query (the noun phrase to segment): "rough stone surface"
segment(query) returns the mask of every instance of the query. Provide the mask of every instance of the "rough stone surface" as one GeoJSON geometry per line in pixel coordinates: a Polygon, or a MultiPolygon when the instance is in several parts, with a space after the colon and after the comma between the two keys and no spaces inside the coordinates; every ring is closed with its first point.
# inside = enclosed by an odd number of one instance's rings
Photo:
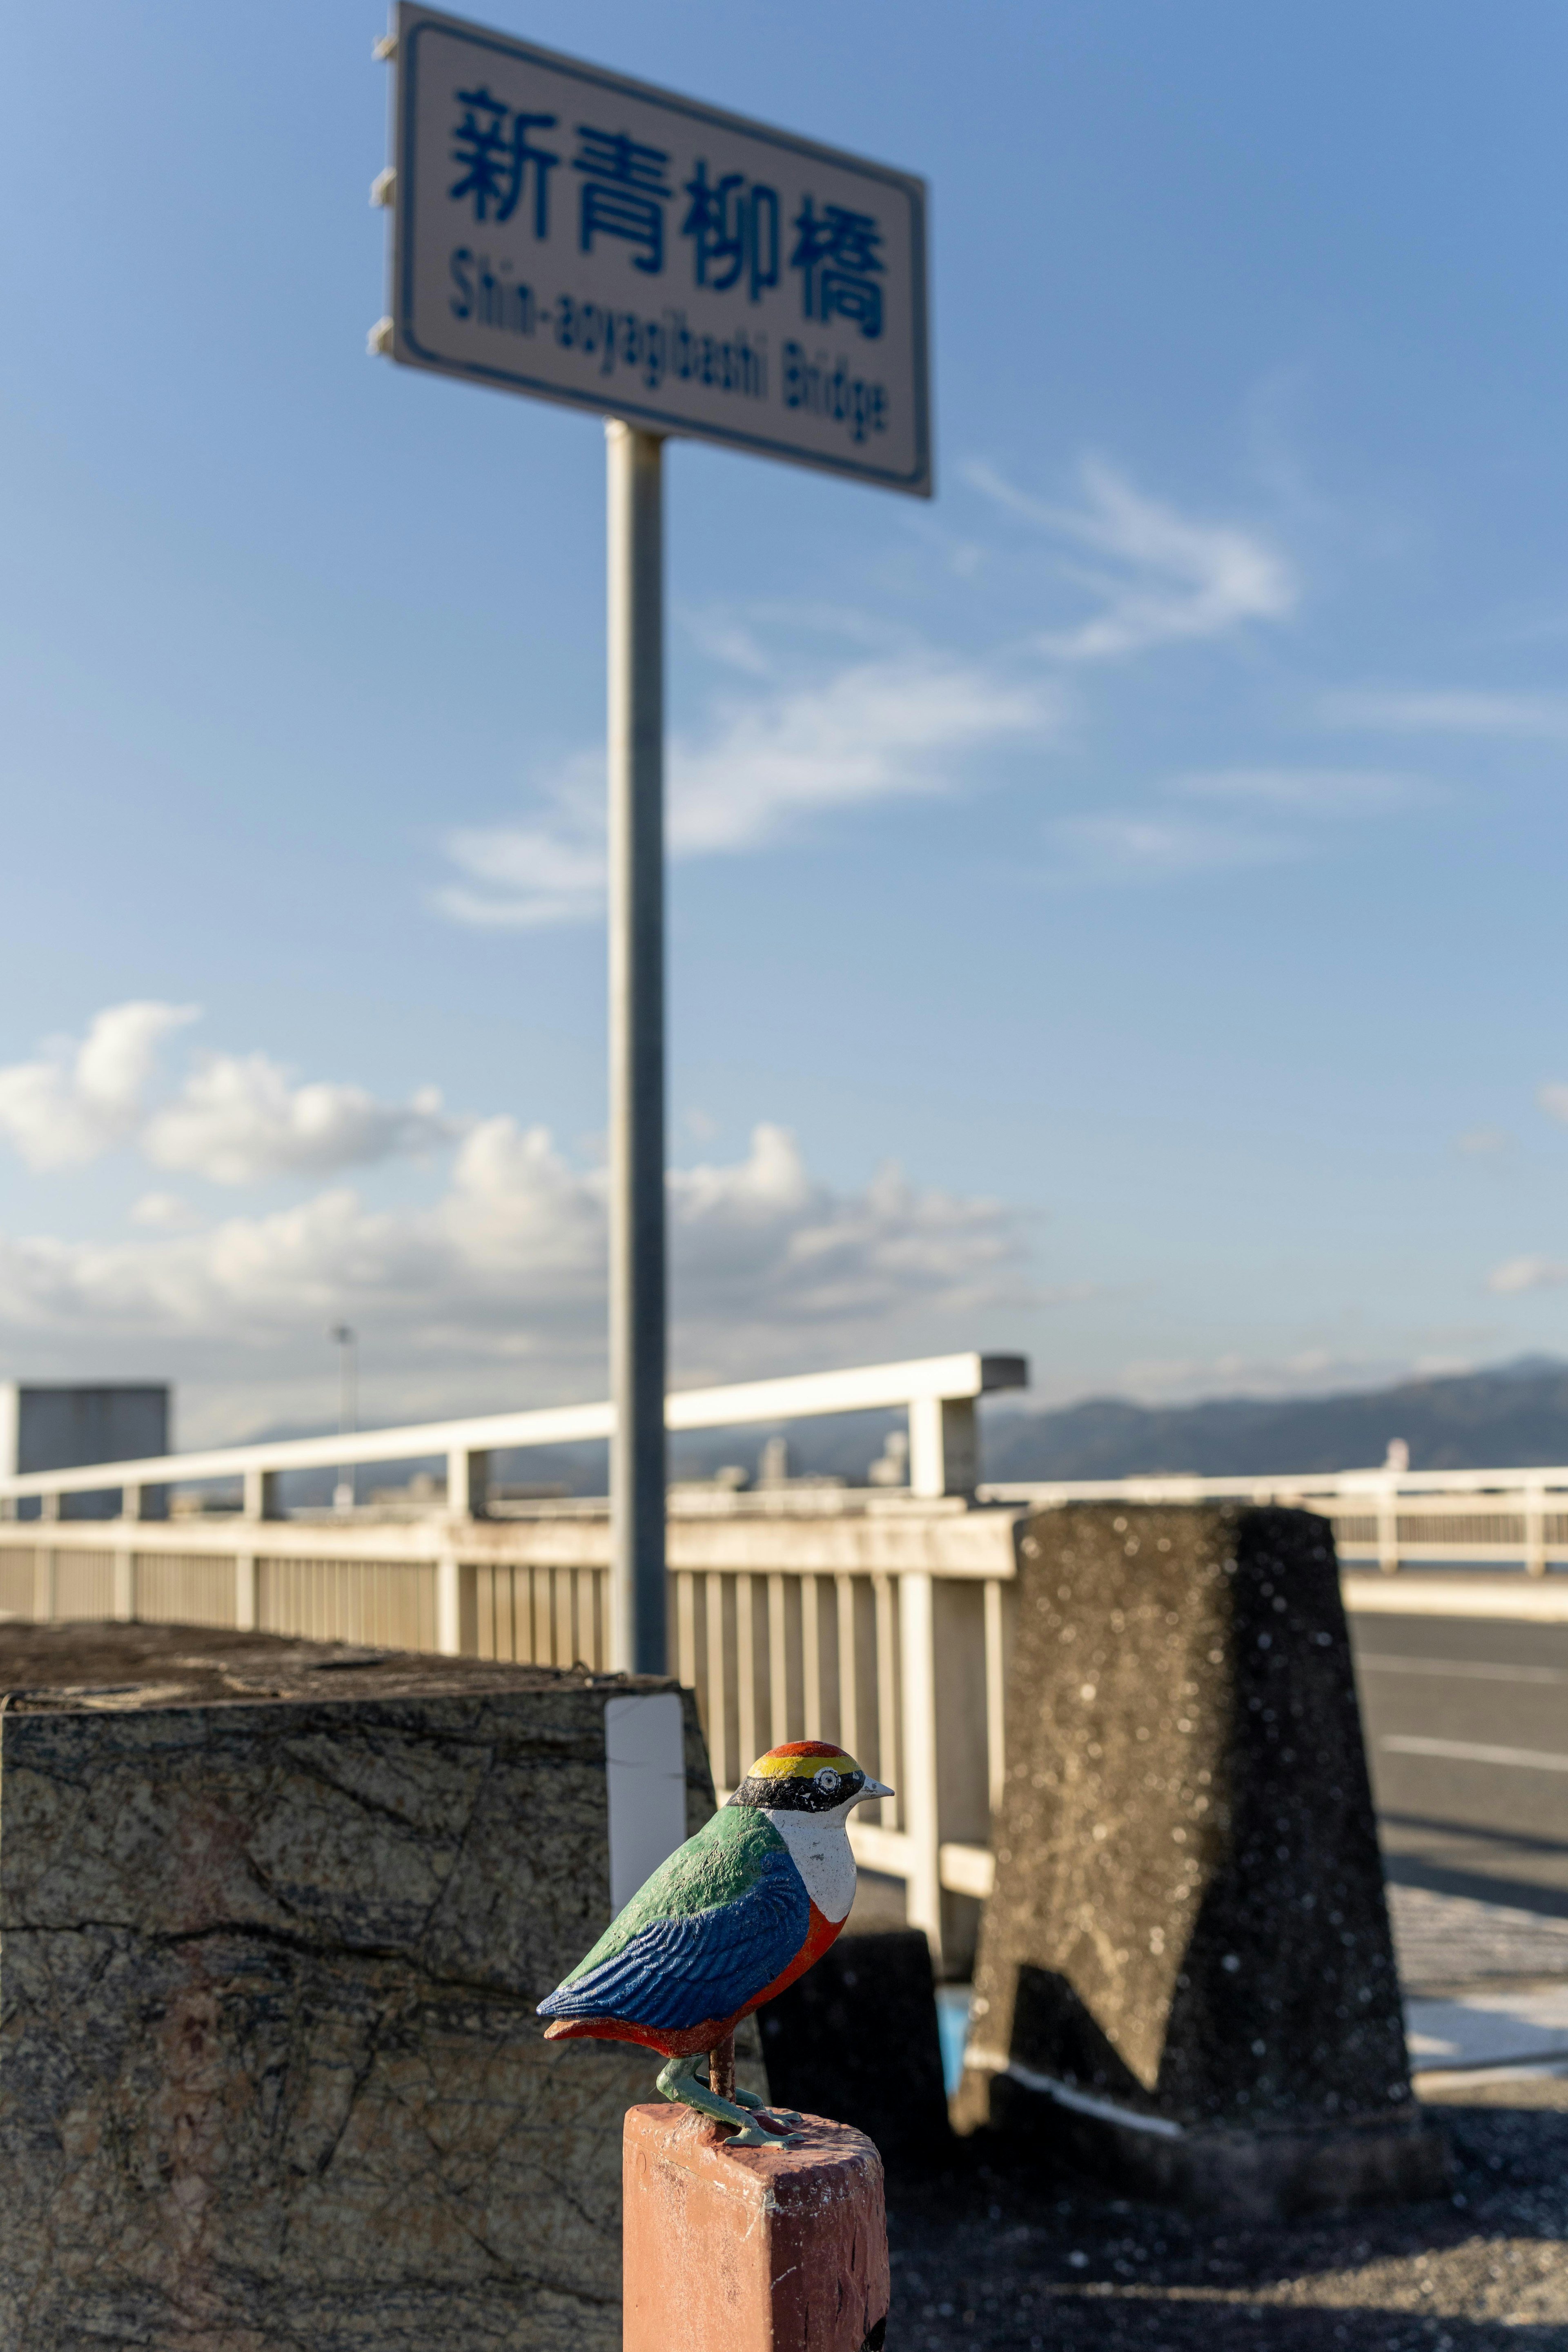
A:
{"type": "Polygon", "coordinates": [[[996,1841],[996,1885],[982,1931],[968,2064],[956,2108],[961,2123],[1048,2138],[1128,2187],[1218,2210],[1263,2213],[1434,2190],[1443,2181],[1444,2149],[1414,2105],[1348,1640],[1329,1526],[1303,1511],[1094,1505],[1038,1515],[1026,1534],[1008,1703],[1008,1780],[996,1841]]]}
{"type": "Polygon", "coordinates": [[[773,2148],[731,2148],[729,2133],[688,2110],[642,2105],[626,2115],[625,2140],[626,2352],[882,2352],[890,2298],[882,2164],[868,2138],[841,2124],[805,2115],[796,2145],[773,2148]]]}
{"type": "Polygon", "coordinates": [[[923,1932],[900,1928],[889,1932],[843,1935],[810,1971],[759,2013],[772,2095],[782,2105],[816,2113],[829,2112],[874,2140],[891,2176],[925,2172],[952,2161],[952,2134],[947,2110],[930,1948],[923,1932]]]}
{"type": "MultiPolygon", "coordinates": [[[[592,1943],[609,1916],[604,1706],[621,1680],[156,1627],[0,1630],[0,2154],[6,2179],[0,2292],[2,2352],[62,2352],[92,2343],[206,2352],[478,2352],[489,2347],[605,2352],[619,2340],[620,2143],[625,2107],[651,2088],[648,2053],[615,2044],[544,2042],[532,2007],[592,1943]]],[[[689,1824],[712,1807],[704,1751],[687,1696],[689,1824]]]]}

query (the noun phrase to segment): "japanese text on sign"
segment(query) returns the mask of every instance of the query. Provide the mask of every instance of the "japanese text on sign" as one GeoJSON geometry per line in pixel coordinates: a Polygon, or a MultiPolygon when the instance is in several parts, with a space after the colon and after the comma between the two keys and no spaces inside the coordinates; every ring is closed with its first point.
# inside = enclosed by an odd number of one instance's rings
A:
{"type": "Polygon", "coordinates": [[[931,486],[926,382],[923,189],[921,183],[405,3],[396,12],[397,127],[392,351],[403,361],[929,494],[931,486]]]}

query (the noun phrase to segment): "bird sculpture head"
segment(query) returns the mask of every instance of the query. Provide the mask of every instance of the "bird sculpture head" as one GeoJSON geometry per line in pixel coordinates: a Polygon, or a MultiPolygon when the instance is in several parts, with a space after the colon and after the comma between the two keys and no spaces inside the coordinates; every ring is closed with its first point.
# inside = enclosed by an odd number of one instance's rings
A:
{"type": "Polygon", "coordinates": [[[832,1743],[800,1741],[774,1747],[754,1761],[728,1802],[770,1813],[847,1816],[855,1804],[893,1795],[893,1790],[867,1775],[852,1756],[832,1743]]]}

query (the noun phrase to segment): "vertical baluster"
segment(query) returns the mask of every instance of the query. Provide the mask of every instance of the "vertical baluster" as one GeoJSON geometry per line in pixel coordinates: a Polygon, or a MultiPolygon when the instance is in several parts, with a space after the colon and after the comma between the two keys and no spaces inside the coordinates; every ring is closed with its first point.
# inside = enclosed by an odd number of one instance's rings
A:
{"type": "Polygon", "coordinates": [[[876,1777],[895,1787],[895,1798],[880,1802],[878,1814],[884,1826],[897,1828],[906,1818],[902,1796],[899,1792],[902,1776],[899,1760],[898,1712],[898,1633],[893,1581],[886,1573],[872,1576],[876,1614],[878,1717],[876,1777]]]}
{"type": "Polygon", "coordinates": [[[725,1667],[724,1611],[724,1576],[710,1569],[706,1575],[708,1733],[711,1767],[719,1787],[732,1788],[740,1768],[731,1764],[731,1759],[725,1667]]]}
{"type": "Polygon", "coordinates": [[[1545,1544],[1545,1498],[1543,1490],[1538,1486],[1525,1489],[1524,1495],[1525,1570],[1530,1576],[1541,1577],[1545,1575],[1547,1569],[1545,1544]]]}
{"type": "Polygon", "coordinates": [[[842,1571],[835,1577],[837,1624],[837,1640],[839,1742],[847,1752],[863,1761],[860,1756],[861,1729],[859,1722],[854,1581],[852,1576],[842,1571]]]}
{"type": "Polygon", "coordinates": [[[1002,1803],[1005,1779],[1005,1678],[1004,1591],[1001,1580],[987,1579],[984,1587],[984,1619],[986,1720],[989,1804],[994,1825],[1002,1803]]]}
{"type": "Polygon", "coordinates": [[[788,1676],[786,1608],[784,1574],[773,1571],[768,1577],[769,1672],[769,1723],[767,1739],[770,1748],[787,1741],[788,1676]]]}
{"type": "Polygon", "coordinates": [[[819,1612],[819,1579],[809,1573],[801,1578],[802,1627],[802,1689],[804,1737],[808,1740],[822,1739],[822,1670],[819,1612]]]}
{"type": "Polygon", "coordinates": [[[920,1571],[901,1577],[899,1596],[902,1712],[900,1796],[910,1851],[906,1893],[908,1923],[925,1931],[938,1971],[942,1964],[942,1911],[940,1870],[940,1820],[934,1637],[934,1579],[920,1571]]]}
{"type": "Polygon", "coordinates": [[[695,1576],[691,1570],[679,1571],[677,1581],[678,1675],[681,1685],[692,1688],[697,1682],[696,1656],[695,1576]]]}
{"type": "Polygon", "coordinates": [[[735,1578],[736,1636],[738,1776],[744,1774],[760,1751],[756,1715],[755,1578],[743,1572],[735,1578]]]}

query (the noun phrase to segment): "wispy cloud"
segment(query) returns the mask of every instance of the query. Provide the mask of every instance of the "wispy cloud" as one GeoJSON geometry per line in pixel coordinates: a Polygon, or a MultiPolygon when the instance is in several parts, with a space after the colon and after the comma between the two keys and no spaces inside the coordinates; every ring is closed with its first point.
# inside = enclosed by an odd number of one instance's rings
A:
{"type": "Polygon", "coordinates": [[[199,1019],[199,1008],[135,1001],[96,1014],[83,1040],[51,1040],[37,1058],[0,1067],[0,1131],[29,1166],[40,1171],[85,1163],[121,1145],[132,1144],[153,1165],[236,1186],[289,1175],[319,1175],[447,1144],[463,1130],[443,1113],[439,1093],[425,1088],[406,1105],[383,1104],[360,1087],[336,1082],[294,1084],[289,1071],[262,1054],[199,1053],[174,1094],[153,1099],[159,1046],[168,1034],[199,1019]]]}
{"type": "Polygon", "coordinates": [[[1322,718],[1332,726],[1399,733],[1426,733],[1561,741],[1568,739],[1568,697],[1552,694],[1525,694],[1465,690],[1403,691],[1359,690],[1335,692],[1323,698],[1322,718]]]}
{"type": "Polygon", "coordinates": [[[1281,813],[1296,817],[1338,821],[1373,817],[1394,813],[1431,801],[1433,788],[1417,777],[1383,771],[1276,767],[1247,767],[1197,772],[1173,779],[1169,790],[1182,797],[1268,814],[1281,813]]]}
{"type": "Polygon", "coordinates": [[[1488,1288],[1495,1294],[1512,1295],[1537,1289],[1558,1286],[1568,1281],[1568,1265],[1540,1256],[1520,1255],[1504,1262],[1494,1269],[1489,1278],[1488,1288]]]}
{"type": "Polygon", "coordinates": [[[1568,1084],[1548,1081],[1538,1087],[1536,1097],[1539,1107],[1550,1117],[1561,1123],[1568,1124],[1568,1084]]]}
{"type": "Polygon", "coordinates": [[[1430,790],[1418,779],[1383,772],[1272,767],[1230,769],[1179,775],[1162,785],[1149,808],[1079,814],[1053,822],[1048,834],[1071,876],[1090,879],[1157,882],[1293,861],[1321,849],[1321,828],[1390,816],[1430,799],[1430,790]]]}
{"type": "MultiPolygon", "coordinates": [[[[1147,1359],[1126,1363],[1117,1384],[1119,1391],[1149,1404],[1182,1404],[1219,1398],[1289,1399],[1369,1389],[1435,1366],[1414,1366],[1407,1360],[1348,1354],[1329,1346],[1312,1345],[1276,1358],[1254,1358],[1237,1351],[1210,1358],[1147,1359]]],[[[1461,1360],[1445,1361],[1441,1369],[1463,1369],[1461,1360]]]]}
{"type": "MultiPolygon", "coordinates": [[[[984,463],[966,468],[973,485],[1043,531],[1101,609],[1072,630],[1021,636],[1013,648],[973,656],[911,643],[867,613],[823,613],[808,606],[686,613],[682,623],[701,655],[731,672],[731,683],[711,698],[704,721],[670,740],[668,847],[682,858],[753,851],[836,811],[952,791],[997,749],[1059,736],[1066,721],[1065,685],[1047,666],[1107,659],[1163,644],[1219,638],[1255,620],[1285,618],[1299,597],[1293,569],[1258,532],[1232,524],[1198,521],[1142,493],[1106,463],[1084,465],[1080,504],[1060,509],[1021,491],[984,463]],[[837,667],[798,659],[802,627],[834,644],[837,667]]],[[[443,845],[455,872],[434,897],[447,917],[470,926],[528,928],[581,921],[598,915],[605,890],[603,753],[577,754],[537,785],[531,807],[514,822],[455,827],[443,845]]],[[[1284,855],[1272,840],[1245,849],[1232,830],[1189,821],[1110,818],[1099,851],[1115,864],[1173,871],[1284,855]]]]}
{"type": "Polygon", "coordinates": [[[1285,619],[1295,608],[1300,590],[1292,566],[1259,532],[1235,524],[1198,521],[1135,488],[1125,476],[1100,459],[1088,459],[1081,467],[1082,504],[1062,508],[1021,490],[985,461],[972,460],[961,469],[973,488],[1039,528],[1062,549],[1086,550],[1104,561],[1088,566],[1076,558],[1063,568],[1099,599],[1100,610],[1074,628],[1041,636],[1041,648],[1058,659],[1078,662],[1121,657],[1163,644],[1224,637],[1249,622],[1285,619]]]}
{"type": "MultiPolygon", "coordinates": [[[[936,794],[954,788],[964,762],[1004,743],[1049,740],[1062,725],[1062,697],[1048,681],[1004,664],[907,648],[858,661],[818,680],[770,678],[744,698],[730,692],[715,698],[702,730],[675,737],[669,751],[669,846],[675,856],[689,857],[752,850],[828,812],[894,798],[936,794]]],[[[464,923],[529,927],[591,918],[602,904],[605,877],[603,756],[583,754],[546,786],[538,813],[518,824],[457,829],[446,847],[463,878],[437,893],[441,911],[464,923]]],[[[750,629],[736,622],[717,639],[730,663],[755,674],[760,645],[750,629]]]]}
{"type": "Polygon", "coordinates": [[[1087,879],[1160,882],[1247,866],[1279,863],[1299,855],[1298,844],[1287,836],[1156,812],[1128,812],[1083,815],[1060,820],[1050,827],[1050,836],[1070,873],[1087,879]]]}

